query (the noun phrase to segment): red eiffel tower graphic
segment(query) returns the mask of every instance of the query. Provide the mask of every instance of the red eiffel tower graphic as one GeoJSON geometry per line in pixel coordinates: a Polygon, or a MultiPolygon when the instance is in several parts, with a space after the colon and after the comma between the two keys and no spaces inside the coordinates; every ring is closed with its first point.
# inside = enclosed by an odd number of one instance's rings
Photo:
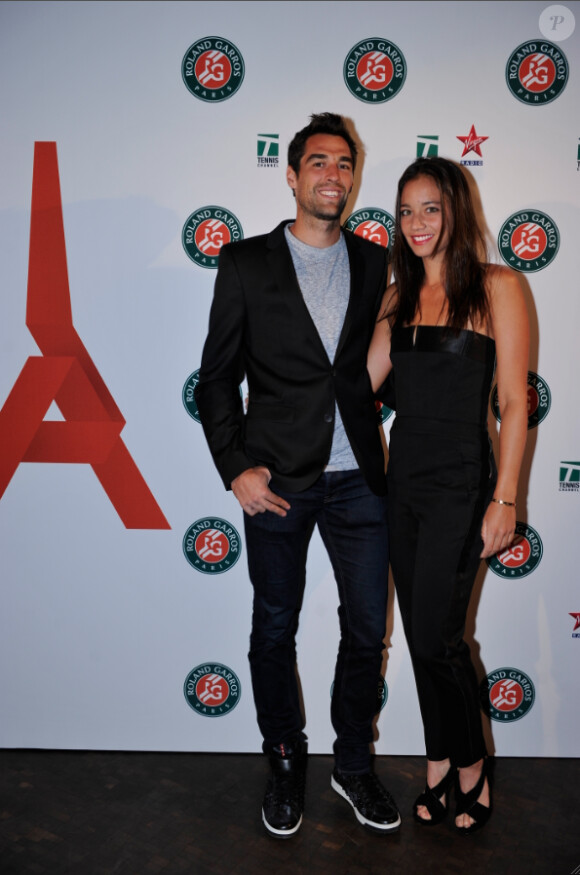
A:
{"type": "Polygon", "coordinates": [[[56,146],[55,142],[36,142],[34,159],[26,323],[43,355],[28,358],[0,413],[0,499],[21,462],[79,463],[90,464],[127,529],[170,529],[167,521],[120,436],[126,422],[73,325],[70,297],[56,146]],[[43,421],[53,400],[64,416],[64,422],[43,421]]]}

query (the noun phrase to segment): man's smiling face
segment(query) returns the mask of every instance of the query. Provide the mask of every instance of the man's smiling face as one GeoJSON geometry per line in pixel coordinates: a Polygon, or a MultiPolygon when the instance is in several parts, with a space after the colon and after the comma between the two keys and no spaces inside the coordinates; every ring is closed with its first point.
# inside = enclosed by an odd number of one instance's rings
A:
{"type": "Polygon", "coordinates": [[[353,185],[353,162],[348,144],[342,137],[328,134],[317,134],[308,138],[300,164],[300,170],[298,175],[290,166],[287,171],[287,180],[289,185],[295,192],[298,216],[308,217],[329,221],[339,220],[353,185]]]}

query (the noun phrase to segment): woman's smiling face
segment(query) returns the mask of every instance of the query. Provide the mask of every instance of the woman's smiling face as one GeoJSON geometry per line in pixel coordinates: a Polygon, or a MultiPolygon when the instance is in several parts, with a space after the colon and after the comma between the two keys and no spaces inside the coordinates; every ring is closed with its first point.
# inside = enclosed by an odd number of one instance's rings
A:
{"type": "Polygon", "coordinates": [[[401,230],[413,253],[421,258],[443,255],[449,239],[449,227],[443,228],[442,195],[435,181],[430,176],[419,176],[405,184],[401,195],[400,216],[400,224],[401,230]]]}

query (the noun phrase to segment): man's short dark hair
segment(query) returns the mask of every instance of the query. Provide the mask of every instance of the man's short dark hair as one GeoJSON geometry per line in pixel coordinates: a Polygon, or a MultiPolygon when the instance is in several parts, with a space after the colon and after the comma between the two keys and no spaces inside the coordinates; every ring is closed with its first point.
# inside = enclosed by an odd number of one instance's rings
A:
{"type": "Polygon", "coordinates": [[[318,134],[326,134],[343,138],[349,146],[353,167],[355,169],[358,149],[355,142],[346,127],[343,117],[337,114],[327,112],[318,114],[312,114],[310,123],[296,134],[290,143],[288,149],[288,164],[298,175],[301,161],[304,154],[308,138],[318,134]]]}

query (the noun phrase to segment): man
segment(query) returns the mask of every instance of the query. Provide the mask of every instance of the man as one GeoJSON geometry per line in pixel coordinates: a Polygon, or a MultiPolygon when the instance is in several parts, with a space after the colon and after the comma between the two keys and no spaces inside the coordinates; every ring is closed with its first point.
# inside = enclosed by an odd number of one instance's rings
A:
{"type": "Polygon", "coordinates": [[[307,745],[297,683],[295,636],[304,588],[306,551],[313,527],[317,525],[333,566],[339,593],[340,639],[330,712],[336,736],[332,787],[353,806],[358,821],[381,834],[397,828],[401,822],[395,803],[372,771],[370,753],[385,630],[388,562],[384,460],[374,403],[366,367],[367,350],[386,281],[386,250],[340,229],[340,217],[352,187],[357,148],[340,116],[323,112],[296,134],[289,147],[287,181],[296,198],[296,220],[280,224],[273,232],[223,247],[195,399],[218,472],[243,507],[249,570],[255,594],[249,657],[257,716],[271,770],[261,815],[270,835],[284,838],[298,831],[302,818],[307,745]],[[246,374],[250,399],[245,416],[238,386],[246,374]]]}

